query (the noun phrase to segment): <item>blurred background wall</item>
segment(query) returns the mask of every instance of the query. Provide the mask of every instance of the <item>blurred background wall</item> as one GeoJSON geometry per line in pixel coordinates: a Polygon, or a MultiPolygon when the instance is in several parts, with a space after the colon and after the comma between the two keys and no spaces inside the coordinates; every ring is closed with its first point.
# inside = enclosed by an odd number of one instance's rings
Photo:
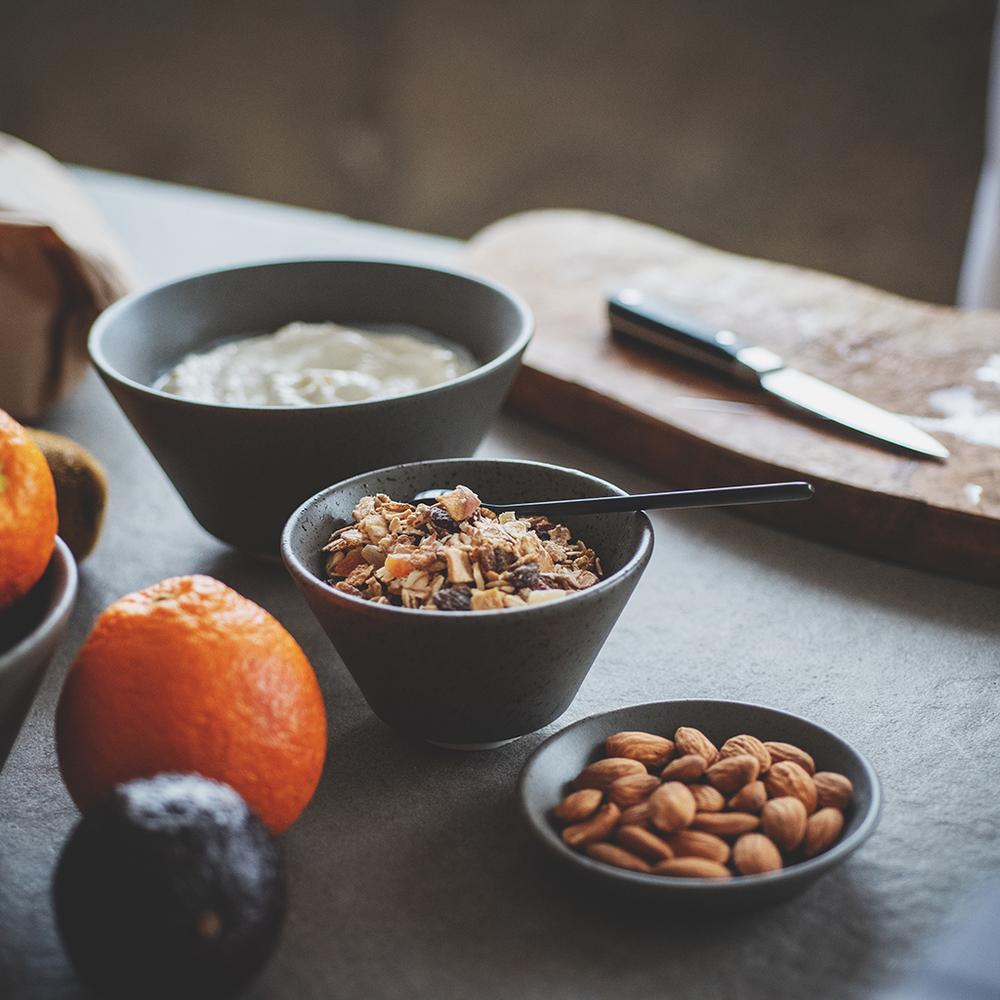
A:
{"type": "Polygon", "coordinates": [[[506,3],[447,0],[340,0],[276,3],[269,0],[8,0],[0,36],[0,126],[65,160],[305,205],[461,237],[505,214],[539,206],[579,206],[626,214],[724,248],[831,270],[913,296],[947,302],[954,292],[980,162],[993,0],[540,0],[506,3]]]}

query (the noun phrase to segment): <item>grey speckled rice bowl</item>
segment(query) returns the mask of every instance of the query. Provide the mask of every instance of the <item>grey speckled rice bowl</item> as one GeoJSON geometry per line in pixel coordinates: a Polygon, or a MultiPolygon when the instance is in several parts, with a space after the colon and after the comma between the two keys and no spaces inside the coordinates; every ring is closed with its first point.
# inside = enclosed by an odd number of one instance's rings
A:
{"type": "Polygon", "coordinates": [[[422,490],[461,483],[488,499],[521,501],[622,494],[619,488],[579,471],[523,460],[451,459],[396,466],[370,472],[331,486],[306,502],[289,519],[282,537],[282,556],[291,575],[375,713],[389,725],[412,736],[442,745],[481,748],[501,744],[543,727],[561,715],[571,703],[648,563],[653,547],[653,529],[645,513],[587,515],[564,518],[573,535],[596,550],[606,575],[595,586],[560,600],[523,608],[469,612],[437,612],[375,604],[339,591],[325,582],[323,547],[333,530],[351,521],[351,511],[362,496],[382,493],[406,501],[422,490]]]}

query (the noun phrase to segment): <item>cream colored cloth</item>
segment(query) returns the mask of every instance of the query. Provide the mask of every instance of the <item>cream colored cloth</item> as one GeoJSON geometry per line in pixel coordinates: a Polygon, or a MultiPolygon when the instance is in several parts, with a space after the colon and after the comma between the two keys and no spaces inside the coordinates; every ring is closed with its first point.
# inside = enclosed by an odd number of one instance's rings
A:
{"type": "Polygon", "coordinates": [[[987,96],[985,152],[959,282],[957,305],[967,308],[1000,308],[1000,8],[994,22],[989,88],[987,96]]]}
{"type": "Polygon", "coordinates": [[[91,324],[99,312],[130,289],[133,283],[131,264],[95,208],[88,202],[68,172],[44,152],[12,137],[0,133],[0,407],[23,421],[35,420],[71,391],[87,369],[86,340],[91,324]]]}

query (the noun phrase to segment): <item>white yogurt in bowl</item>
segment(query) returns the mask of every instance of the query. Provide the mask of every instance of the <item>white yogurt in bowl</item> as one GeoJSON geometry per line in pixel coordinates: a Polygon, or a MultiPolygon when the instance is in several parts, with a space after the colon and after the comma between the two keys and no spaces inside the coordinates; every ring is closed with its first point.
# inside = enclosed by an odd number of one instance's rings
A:
{"type": "Polygon", "coordinates": [[[251,406],[305,406],[355,402],[401,395],[447,382],[476,368],[477,362],[465,347],[415,327],[382,327],[362,330],[328,323],[293,322],[272,333],[230,341],[203,352],[189,354],[155,383],[156,389],[196,401],[251,406]]]}

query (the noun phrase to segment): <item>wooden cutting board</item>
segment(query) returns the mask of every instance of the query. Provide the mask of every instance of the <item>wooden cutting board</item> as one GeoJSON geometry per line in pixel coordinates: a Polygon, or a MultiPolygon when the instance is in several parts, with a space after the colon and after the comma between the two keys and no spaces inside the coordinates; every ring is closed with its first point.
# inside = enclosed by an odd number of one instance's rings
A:
{"type": "Polygon", "coordinates": [[[722,252],[644,224],[590,212],[553,210],[519,214],[485,228],[470,242],[463,262],[468,269],[508,285],[524,296],[536,313],[537,331],[510,399],[516,408],[681,488],[806,478],[817,486],[813,502],[740,508],[741,512],[784,529],[910,565],[995,584],[1000,582],[1000,312],[962,310],[914,302],[831,275],[722,252]],[[693,317],[736,331],[744,341],[775,349],[790,364],[887,409],[909,416],[952,450],[946,463],[908,458],[770,406],[761,394],[728,383],[707,372],[610,339],[605,304],[607,292],[626,285],[641,288],[693,317]]]}

